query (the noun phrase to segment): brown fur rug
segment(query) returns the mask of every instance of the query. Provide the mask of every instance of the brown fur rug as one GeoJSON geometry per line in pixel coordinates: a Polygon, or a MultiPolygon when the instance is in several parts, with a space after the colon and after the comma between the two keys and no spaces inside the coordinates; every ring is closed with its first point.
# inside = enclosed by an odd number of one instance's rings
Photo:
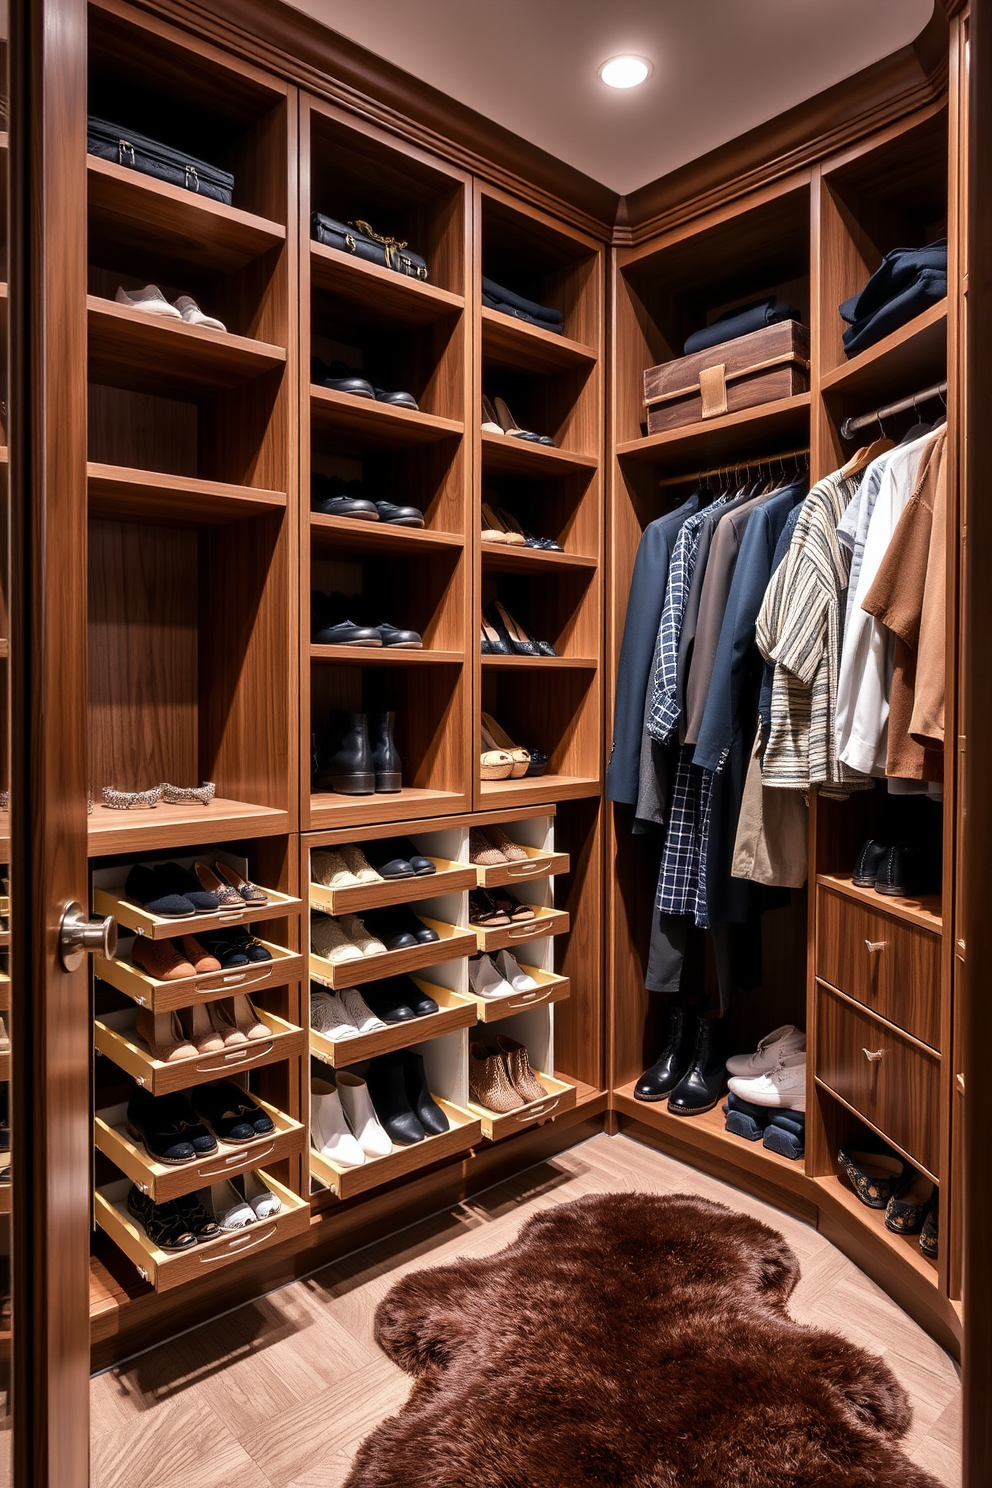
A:
{"type": "Polygon", "coordinates": [[[912,1419],[905,1393],[884,1362],[834,1335],[794,1323],[785,1307],[800,1274],[797,1259],[780,1234],[756,1220],[696,1197],[629,1195],[590,1196],[546,1211],[527,1221],[515,1242],[494,1256],[416,1272],[394,1286],[376,1313],[376,1341],[416,1382],[406,1406],[363,1442],[345,1488],[940,1488],[934,1477],[912,1464],[898,1446],[912,1419]]]}

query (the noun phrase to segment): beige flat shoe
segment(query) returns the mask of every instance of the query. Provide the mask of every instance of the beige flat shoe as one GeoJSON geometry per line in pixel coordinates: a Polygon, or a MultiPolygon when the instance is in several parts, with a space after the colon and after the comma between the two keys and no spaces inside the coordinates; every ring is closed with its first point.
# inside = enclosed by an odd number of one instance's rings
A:
{"type": "Polygon", "coordinates": [[[198,1054],[210,1054],[223,1052],[225,1045],[224,1037],[214,1026],[206,1003],[181,1010],[180,1018],[183,1029],[190,1042],[194,1045],[198,1054]]]}
{"type": "Polygon", "coordinates": [[[195,1046],[185,1035],[177,1012],[154,1013],[148,1009],[138,1009],[135,1026],[137,1034],[147,1045],[154,1059],[161,1062],[171,1062],[196,1057],[198,1051],[195,1046]]]}
{"type": "Polygon", "coordinates": [[[225,1049],[248,1045],[248,1040],[246,1035],[229,1016],[227,1008],[222,1002],[214,1002],[209,1005],[210,1020],[214,1028],[222,1039],[225,1049]]]}
{"type": "Polygon", "coordinates": [[[272,1031],[264,1022],[247,995],[236,995],[230,999],[226,999],[213,1005],[223,1010],[224,1017],[249,1041],[269,1039],[272,1035],[272,1031]]]}
{"type": "Polygon", "coordinates": [[[387,949],[384,943],[369,932],[362,921],[356,915],[344,915],[341,919],[341,927],[348,938],[359,950],[362,956],[371,956],[385,954],[387,949]]]}
{"type": "Polygon", "coordinates": [[[360,948],[349,939],[338,920],[328,915],[313,915],[311,925],[311,937],[313,950],[320,956],[335,965],[360,960],[363,954],[360,948]]]}
{"type": "Polygon", "coordinates": [[[482,540],[505,545],[526,546],[526,541],[523,535],[511,530],[506,524],[488,504],[483,502],[481,506],[481,512],[483,523],[482,540]]]}
{"type": "Polygon", "coordinates": [[[338,852],[348,868],[355,876],[359,883],[366,884],[380,883],[384,881],[379,873],[371,867],[361,849],[354,845],[346,845],[339,848],[338,852]]]}
{"type": "Polygon", "coordinates": [[[489,826],[482,829],[486,838],[503,856],[507,861],[528,861],[529,854],[519,845],[511,841],[503,831],[498,826],[489,826]]]}
{"type": "Polygon", "coordinates": [[[314,851],[311,855],[311,873],[312,881],[320,885],[331,888],[357,887],[360,880],[347,866],[341,854],[335,851],[314,851]]]}
{"type": "Polygon", "coordinates": [[[518,746],[499,744],[483,723],[481,730],[481,738],[483,747],[490,752],[502,751],[508,754],[512,761],[511,778],[522,778],[526,773],[530,764],[530,753],[525,749],[518,746]]]}

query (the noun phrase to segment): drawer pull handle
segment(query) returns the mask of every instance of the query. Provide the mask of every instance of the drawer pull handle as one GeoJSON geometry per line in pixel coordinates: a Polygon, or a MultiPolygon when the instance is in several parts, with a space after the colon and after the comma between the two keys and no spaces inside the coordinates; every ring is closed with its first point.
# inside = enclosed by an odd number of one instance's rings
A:
{"type": "Polygon", "coordinates": [[[866,939],[864,943],[870,955],[881,952],[886,946],[887,942],[874,942],[866,939]]]}
{"type": "Polygon", "coordinates": [[[874,1063],[883,1059],[884,1050],[880,1049],[872,1051],[867,1048],[863,1048],[862,1052],[870,1063],[874,1063]]]}
{"type": "Polygon", "coordinates": [[[955,1077],[956,1086],[960,1094],[964,1096],[965,1090],[965,1077],[963,1073],[958,1073],[955,1077]]]}

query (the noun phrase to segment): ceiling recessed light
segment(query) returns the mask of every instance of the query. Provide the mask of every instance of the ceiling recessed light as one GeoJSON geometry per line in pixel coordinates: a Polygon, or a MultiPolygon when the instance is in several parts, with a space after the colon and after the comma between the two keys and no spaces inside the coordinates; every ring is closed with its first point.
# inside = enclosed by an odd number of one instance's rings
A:
{"type": "Polygon", "coordinates": [[[632,55],[620,55],[612,58],[603,63],[598,70],[598,75],[605,84],[615,89],[626,89],[635,87],[644,82],[653,70],[652,65],[647,59],[632,55]]]}

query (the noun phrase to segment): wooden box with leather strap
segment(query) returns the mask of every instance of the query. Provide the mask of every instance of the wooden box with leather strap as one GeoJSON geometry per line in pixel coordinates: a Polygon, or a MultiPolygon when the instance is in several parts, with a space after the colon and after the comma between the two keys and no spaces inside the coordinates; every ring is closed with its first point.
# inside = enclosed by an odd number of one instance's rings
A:
{"type": "Polygon", "coordinates": [[[649,368],[644,372],[644,399],[649,435],[717,417],[809,390],[809,330],[798,321],[781,321],[730,341],[723,342],[694,354],[649,368]]]}

